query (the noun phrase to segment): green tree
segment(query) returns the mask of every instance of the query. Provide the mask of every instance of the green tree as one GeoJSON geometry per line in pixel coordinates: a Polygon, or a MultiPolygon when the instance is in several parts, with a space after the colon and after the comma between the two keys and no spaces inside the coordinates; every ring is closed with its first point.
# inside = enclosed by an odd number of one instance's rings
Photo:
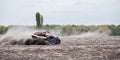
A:
{"type": "Polygon", "coordinates": [[[7,32],[8,27],[4,26],[1,25],[0,28],[0,34],[3,34],[7,32]]]}
{"type": "Polygon", "coordinates": [[[113,36],[120,36],[120,25],[117,26],[113,25],[109,25],[109,29],[112,31],[111,34],[113,36]]]}
{"type": "Polygon", "coordinates": [[[41,14],[40,19],[40,23],[42,27],[43,25],[43,16],[41,14]]]}
{"type": "Polygon", "coordinates": [[[36,28],[41,28],[43,25],[43,17],[38,11],[36,14],[36,28]]]}

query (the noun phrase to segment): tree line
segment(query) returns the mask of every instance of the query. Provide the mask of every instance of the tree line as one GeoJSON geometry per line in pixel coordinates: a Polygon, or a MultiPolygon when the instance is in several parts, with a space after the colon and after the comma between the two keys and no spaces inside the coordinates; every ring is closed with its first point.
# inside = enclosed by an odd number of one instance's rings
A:
{"type": "MultiPolygon", "coordinates": [[[[91,32],[98,31],[100,33],[110,31],[110,35],[113,36],[120,36],[120,25],[88,25],[90,26],[82,25],[53,25],[45,24],[47,25],[43,25],[40,29],[49,30],[47,31],[52,30],[58,31],[59,30],[61,34],[66,35],[79,34],[86,32],[91,32]]],[[[1,25],[0,28],[0,34],[2,34],[6,33],[9,28],[13,26],[12,25],[8,26],[5,26],[1,25]]],[[[37,29],[35,28],[37,27],[33,26],[30,28],[34,28],[37,29]]]]}

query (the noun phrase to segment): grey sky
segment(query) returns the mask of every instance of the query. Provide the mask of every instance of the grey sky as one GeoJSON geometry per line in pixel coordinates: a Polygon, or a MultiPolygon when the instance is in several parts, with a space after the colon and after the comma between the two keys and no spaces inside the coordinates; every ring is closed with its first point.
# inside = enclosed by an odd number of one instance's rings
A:
{"type": "Polygon", "coordinates": [[[103,24],[120,24],[120,0],[0,0],[0,25],[30,25],[34,25],[35,23],[35,14],[36,12],[40,12],[44,17],[44,23],[47,24],[81,24],[89,25],[103,24]]]}

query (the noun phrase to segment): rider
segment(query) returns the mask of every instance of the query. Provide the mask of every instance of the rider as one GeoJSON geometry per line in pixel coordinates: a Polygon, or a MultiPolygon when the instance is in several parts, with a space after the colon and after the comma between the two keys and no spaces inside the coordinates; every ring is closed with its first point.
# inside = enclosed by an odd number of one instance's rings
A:
{"type": "Polygon", "coordinates": [[[48,31],[44,32],[35,32],[34,35],[47,37],[52,36],[52,34],[48,31]]]}

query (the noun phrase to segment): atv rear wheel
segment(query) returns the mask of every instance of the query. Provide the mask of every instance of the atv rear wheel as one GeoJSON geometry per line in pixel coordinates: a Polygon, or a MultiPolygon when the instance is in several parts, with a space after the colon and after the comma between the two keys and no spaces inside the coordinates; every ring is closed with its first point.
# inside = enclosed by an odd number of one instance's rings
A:
{"type": "Polygon", "coordinates": [[[25,41],[25,45],[33,45],[33,41],[35,40],[32,39],[28,39],[25,41]]]}
{"type": "Polygon", "coordinates": [[[47,43],[43,40],[36,40],[32,39],[28,39],[25,41],[25,45],[46,45],[47,43]]]}
{"type": "Polygon", "coordinates": [[[34,40],[33,43],[33,45],[46,45],[46,42],[43,40],[34,40]]]}

